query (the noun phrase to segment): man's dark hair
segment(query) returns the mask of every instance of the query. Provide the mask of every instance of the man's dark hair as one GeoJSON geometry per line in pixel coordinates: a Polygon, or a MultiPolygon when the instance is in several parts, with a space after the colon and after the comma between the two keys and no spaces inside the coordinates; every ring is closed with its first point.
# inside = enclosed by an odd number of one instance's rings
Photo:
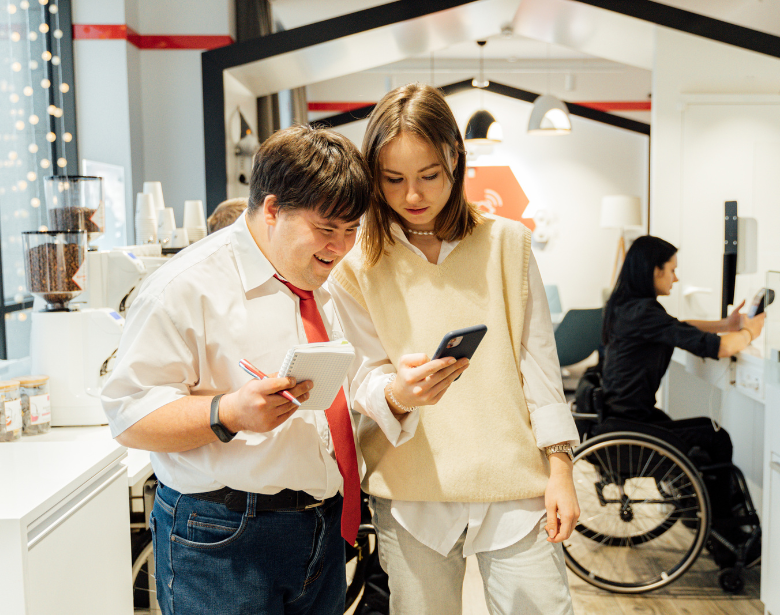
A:
{"type": "Polygon", "coordinates": [[[361,217],[369,207],[371,184],[368,169],[357,147],[348,138],[332,131],[307,125],[297,125],[276,132],[263,143],[254,158],[248,207],[250,217],[261,208],[266,197],[272,195],[276,197],[281,210],[293,210],[298,209],[313,210],[325,219],[336,219],[351,223],[361,217]]]}

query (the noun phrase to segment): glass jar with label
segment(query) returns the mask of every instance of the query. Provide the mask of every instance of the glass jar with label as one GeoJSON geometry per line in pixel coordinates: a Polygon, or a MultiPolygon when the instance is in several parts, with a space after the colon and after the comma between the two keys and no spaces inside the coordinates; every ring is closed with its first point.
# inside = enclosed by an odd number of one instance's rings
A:
{"type": "Polygon", "coordinates": [[[37,435],[49,432],[51,427],[51,418],[49,388],[49,377],[44,375],[18,377],[20,384],[20,395],[23,424],[23,435],[37,435]]]}
{"type": "Polygon", "coordinates": [[[22,417],[20,393],[20,384],[18,380],[10,380],[6,381],[0,381],[0,442],[7,442],[19,440],[22,434],[22,417]]]}

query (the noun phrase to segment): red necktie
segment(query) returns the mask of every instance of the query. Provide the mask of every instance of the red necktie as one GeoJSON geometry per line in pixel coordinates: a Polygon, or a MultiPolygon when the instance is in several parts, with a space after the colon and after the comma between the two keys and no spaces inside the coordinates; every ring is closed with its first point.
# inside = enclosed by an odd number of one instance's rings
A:
{"type": "MultiPolygon", "coordinates": [[[[350,545],[355,543],[361,518],[361,508],[360,485],[352,425],[344,392],[342,387],[330,408],[325,411],[333,442],[337,464],[343,478],[344,501],[341,524],[341,534],[350,545]]],[[[276,277],[300,298],[300,310],[308,343],[327,342],[329,338],[312,292],[300,289],[288,282],[276,277]]]]}

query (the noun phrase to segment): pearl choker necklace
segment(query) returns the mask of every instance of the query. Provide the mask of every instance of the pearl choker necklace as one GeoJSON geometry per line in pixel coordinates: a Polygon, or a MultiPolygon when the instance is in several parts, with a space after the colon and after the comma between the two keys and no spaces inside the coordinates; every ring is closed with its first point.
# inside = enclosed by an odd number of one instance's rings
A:
{"type": "Polygon", "coordinates": [[[409,233],[419,235],[435,235],[435,231],[418,231],[410,229],[406,228],[408,229],[404,229],[409,233]]]}

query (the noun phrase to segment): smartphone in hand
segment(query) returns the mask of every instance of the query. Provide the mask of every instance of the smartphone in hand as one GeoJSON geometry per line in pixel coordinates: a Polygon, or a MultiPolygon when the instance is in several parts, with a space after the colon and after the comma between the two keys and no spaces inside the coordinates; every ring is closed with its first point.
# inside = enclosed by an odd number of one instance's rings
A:
{"type": "Polygon", "coordinates": [[[749,318],[753,318],[763,312],[768,305],[772,303],[775,297],[775,294],[773,290],[766,288],[762,288],[754,297],[751,302],[748,309],[747,315],[749,318]]]}
{"type": "Polygon", "coordinates": [[[456,359],[465,358],[471,359],[487,330],[486,325],[477,325],[448,332],[443,338],[439,346],[434,354],[433,359],[452,357],[456,359]]]}

